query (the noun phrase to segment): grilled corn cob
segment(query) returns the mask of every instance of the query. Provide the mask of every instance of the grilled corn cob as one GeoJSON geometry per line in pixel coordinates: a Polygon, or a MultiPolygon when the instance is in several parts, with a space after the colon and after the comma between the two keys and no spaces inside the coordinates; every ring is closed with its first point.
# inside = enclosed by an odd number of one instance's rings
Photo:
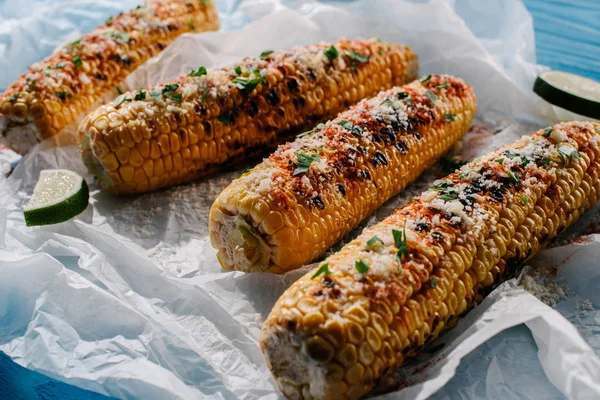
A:
{"type": "Polygon", "coordinates": [[[260,343],[270,368],[284,394],[291,398],[357,398],[368,392],[382,376],[392,371],[457,320],[460,315],[475,305],[489,291],[508,276],[597,201],[599,192],[600,123],[571,122],[559,124],[537,132],[465,166],[445,179],[434,182],[433,187],[380,223],[366,230],[356,239],[292,285],[279,299],[264,325],[260,343]]]}
{"type": "Polygon", "coordinates": [[[22,154],[26,153],[38,142],[66,130],[74,132],[77,124],[85,114],[108,97],[115,98],[115,88],[127,75],[148,59],[156,55],[172,41],[183,33],[219,29],[218,13],[210,0],[149,0],[146,4],[108,20],[94,31],[65,46],[44,60],[35,64],[0,96],[0,140],[9,147],[22,154]]]}
{"type": "Polygon", "coordinates": [[[333,115],[358,101],[379,91],[414,79],[418,67],[416,55],[406,46],[382,43],[374,40],[343,40],[333,45],[323,44],[296,48],[286,52],[264,52],[259,59],[246,58],[237,66],[208,72],[202,67],[171,83],[157,86],[135,93],[127,93],[111,104],[98,109],[87,117],[80,127],[80,141],[85,163],[98,178],[104,188],[117,193],[141,193],[193,180],[219,168],[285,139],[287,135],[333,115]]]}
{"type": "Polygon", "coordinates": [[[291,143],[283,145],[271,156],[225,189],[212,206],[209,222],[211,242],[218,251],[218,258],[223,268],[247,271],[269,271],[278,273],[298,267],[311,261],[351,230],[362,220],[428,168],[466,132],[476,111],[475,97],[471,87],[458,78],[444,75],[431,75],[407,85],[382,92],[372,99],[364,100],[328,123],[291,143]]]}

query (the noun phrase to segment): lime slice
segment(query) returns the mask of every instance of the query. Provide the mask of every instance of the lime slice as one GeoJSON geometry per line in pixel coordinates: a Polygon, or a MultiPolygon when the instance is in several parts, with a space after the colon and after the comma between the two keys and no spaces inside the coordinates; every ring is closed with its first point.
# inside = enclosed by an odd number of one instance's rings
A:
{"type": "Polygon", "coordinates": [[[596,81],[573,74],[560,71],[547,71],[538,76],[533,87],[534,92],[552,104],[572,112],[585,116],[597,119],[600,119],[600,82],[596,81]]]}
{"type": "Polygon", "coordinates": [[[84,211],[88,205],[89,195],[88,187],[84,179],[79,175],[72,171],[60,169],[53,170],[42,170],[38,181],[35,187],[31,198],[28,203],[24,208],[25,221],[27,226],[47,225],[63,222],[68,220],[84,211]]]}

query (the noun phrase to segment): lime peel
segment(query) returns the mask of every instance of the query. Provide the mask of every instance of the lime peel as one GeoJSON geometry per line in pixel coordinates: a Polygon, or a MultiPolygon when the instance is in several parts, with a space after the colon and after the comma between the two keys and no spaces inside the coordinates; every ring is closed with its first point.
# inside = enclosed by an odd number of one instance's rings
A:
{"type": "Polygon", "coordinates": [[[54,224],[66,221],[83,212],[87,207],[89,199],[89,192],[87,184],[83,178],[73,171],[61,169],[55,169],[51,170],[42,170],[38,181],[35,187],[31,198],[24,208],[24,213],[25,221],[27,226],[33,226],[54,224]]]}

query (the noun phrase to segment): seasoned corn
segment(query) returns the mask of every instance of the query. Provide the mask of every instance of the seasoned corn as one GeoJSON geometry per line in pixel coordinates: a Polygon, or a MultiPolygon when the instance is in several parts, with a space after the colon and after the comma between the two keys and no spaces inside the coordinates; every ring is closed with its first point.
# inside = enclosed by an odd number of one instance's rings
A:
{"type": "Polygon", "coordinates": [[[65,46],[44,60],[35,64],[0,96],[0,140],[9,147],[22,154],[27,153],[37,142],[56,135],[62,131],[74,132],[77,124],[84,115],[108,97],[115,98],[115,87],[130,73],[147,60],[157,54],[176,38],[185,32],[199,32],[219,29],[218,13],[210,0],[149,0],[146,4],[108,20],[94,31],[65,46]]]}
{"type": "Polygon", "coordinates": [[[227,270],[284,272],[308,263],[354,228],[366,217],[428,168],[466,132],[476,111],[476,101],[471,87],[458,78],[444,75],[430,75],[421,80],[383,92],[373,98],[364,100],[335,119],[290,143],[283,145],[267,159],[225,189],[212,206],[209,222],[211,242],[218,251],[219,262],[227,270]]]}
{"type": "Polygon", "coordinates": [[[516,271],[519,265],[535,255],[550,239],[562,231],[597,201],[599,192],[600,123],[571,122],[559,124],[537,132],[469,164],[444,179],[434,182],[433,187],[380,223],[366,230],[360,236],[295,283],[281,296],[265,323],[260,343],[270,368],[284,394],[291,398],[332,399],[361,397],[371,389],[380,378],[398,367],[455,322],[459,316],[479,302],[491,289],[516,271]]]}
{"type": "Polygon", "coordinates": [[[208,72],[202,67],[173,82],[152,87],[142,91],[126,93],[111,104],[101,107],[87,117],[80,127],[80,141],[85,162],[104,188],[117,193],[141,193],[190,181],[264,149],[268,145],[284,141],[290,134],[332,116],[363,98],[379,91],[415,79],[418,67],[416,55],[406,46],[384,43],[374,40],[343,40],[333,45],[323,44],[295,48],[289,51],[274,52],[266,51],[257,59],[246,58],[233,67],[208,72]]]}

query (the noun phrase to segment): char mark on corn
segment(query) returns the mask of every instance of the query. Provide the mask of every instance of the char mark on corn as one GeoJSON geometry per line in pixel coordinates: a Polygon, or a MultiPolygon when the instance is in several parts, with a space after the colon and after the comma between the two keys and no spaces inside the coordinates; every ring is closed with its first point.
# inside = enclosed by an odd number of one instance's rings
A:
{"type": "Polygon", "coordinates": [[[392,371],[455,323],[461,315],[481,301],[491,289],[515,273],[517,267],[535,255],[551,239],[566,228],[597,202],[600,191],[600,124],[583,122],[562,123],[535,133],[468,164],[446,178],[435,181],[430,189],[383,221],[366,230],[357,238],[292,285],[279,299],[264,325],[260,343],[268,364],[283,393],[290,398],[301,399],[357,398],[363,396],[386,374],[392,371]]]}
{"type": "Polygon", "coordinates": [[[379,42],[375,40],[342,40],[338,43],[298,47],[288,51],[264,52],[260,58],[247,58],[228,68],[208,71],[201,67],[171,83],[162,84],[137,92],[126,93],[113,103],[100,108],[87,117],[80,127],[80,141],[85,162],[106,189],[118,193],[141,193],[191,181],[244,158],[269,146],[278,144],[304,128],[331,117],[365,97],[415,78],[418,66],[416,55],[406,46],[379,42]]]}
{"type": "Polygon", "coordinates": [[[0,141],[21,154],[27,153],[35,143],[64,131],[74,133],[76,125],[86,113],[105,100],[116,96],[115,87],[130,73],[147,60],[156,55],[178,36],[187,32],[199,32],[219,29],[218,15],[212,1],[190,0],[149,0],[146,4],[109,19],[101,26],[71,43],[64,46],[44,60],[33,65],[0,96],[0,141]]]}
{"type": "Polygon", "coordinates": [[[223,191],[212,206],[209,222],[211,240],[223,268],[236,270],[282,272],[296,268],[311,261],[340,239],[377,208],[427,169],[466,132],[476,111],[475,96],[470,86],[460,79],[445,75],[434,75],[407,85],[379,93],[376,97],[362,101],[336,118],[301,135],[294,141],[281,146],[269,158],[235,181],[223,191]]]}

